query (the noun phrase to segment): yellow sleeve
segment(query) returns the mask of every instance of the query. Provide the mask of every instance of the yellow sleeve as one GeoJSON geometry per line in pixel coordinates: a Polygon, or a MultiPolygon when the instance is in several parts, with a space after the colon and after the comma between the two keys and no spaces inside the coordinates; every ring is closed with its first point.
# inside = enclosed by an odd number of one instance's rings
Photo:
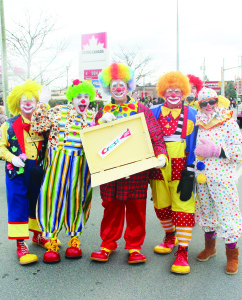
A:
{"type": "Polygon", "coordinates": [[[10,152],[7,148],[8,143],[7,132],[7,122],[4,122],[0,128],[0,156],[2,159],[7,161],[10,162],[12,161],[12,159],[15,155],[10,152]]]}

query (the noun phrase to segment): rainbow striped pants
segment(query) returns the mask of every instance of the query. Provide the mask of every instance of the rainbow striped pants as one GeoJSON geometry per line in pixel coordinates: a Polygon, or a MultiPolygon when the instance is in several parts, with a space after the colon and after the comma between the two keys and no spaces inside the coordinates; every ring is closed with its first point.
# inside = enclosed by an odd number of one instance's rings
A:
{"type": "Polygon", "coordinates": [[[61,151],[55,150],[48,148],[46,153],[45,176],[42,184],[36,209],[36,214],[37,220],[42,232],[42,236],[51,237],[56,237],[60,231],[64,222],[67,234],[73,236],[77,236],[81,234],[88,219],[91,207],[92,193],[91,182],[91,178],[85,154],[82,150],[74,151],[63,150],[61,151]]]}

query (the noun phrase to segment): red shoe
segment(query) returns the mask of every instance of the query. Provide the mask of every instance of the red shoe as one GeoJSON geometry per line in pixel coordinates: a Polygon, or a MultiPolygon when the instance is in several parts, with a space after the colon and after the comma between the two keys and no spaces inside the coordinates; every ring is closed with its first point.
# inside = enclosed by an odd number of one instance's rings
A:
{"type": "MultiPolygon", "coordinates": [[[[41,236],[41,234],[34,234],[32,239],[32,243],[33,245],[37,245],[42,247],[46,249],[49,249],[50,245],[50,239],[46,239],[46,238],[41,236]]],[[[58,238],[57,240],[57,246],[60,246],[61,244],[60,240],[58,238]]]]}
{"type": "Polygon", "coordinates": [[[174,247],[177,246],[178,242],[177,238],[176,237],[173,233],[166,233],[166,235],[164,239],[163,243],[154,247],[154,252],[161,254],[166,254],[171,253],[174,247]]]}
{"type": "Polygon", "coordinates": [[[135,249],[130,249],[129,251],[130,255],[128,261],[128,263],[141,263],[146,262],[146,258],[145,255],[141,254],[139,250],[135,249]]]}
{"type": "Polygon", "coordinates": [[[17,239],[17,255],[19,259],[21,265],[22,264],[27,264],[32,263],[38,261],[38,257],[34,254],[30,254],[27,246],[24,241],[18,241],[17,239]]]}
{"type": "Polygon", "coordinates": [[[57,244],[57,239],[55,238],[51,238],[50,242],[50,246],[47,252],[45,252],[43,259],[44,262],[47,263],[55,263],[60,262],[60,256],[58,252],[59,248],[57,244]]]}
{"type": "Polygon", "coordinates": [[[190,267],[188,263],[188,247],[180,246],[179,245],[178,251],[173,255],[176,255],[176,258],[174,264],[172,265],[171,272],[177,273],[180,274],[188,274],[190,271],[190,267]]]}
{"type": "Polygon", "coordinates": [[[68,243],[69,247],[66,250],[65,257],[68,258],[81,258],[82,256],[82,250],[79,248],[80,242],[77,236],[73,236],[75,237],[72,237],[68,243]]]}
{"type": "Polygon", "coordinates": [[[108,261],[109,257],[109,255],[113,253],[113,250],[110,250],[106,248],[102,248],[100,251],[94,252],[91,254],[91,259],[97,261],[105,262],[108,261]]]}

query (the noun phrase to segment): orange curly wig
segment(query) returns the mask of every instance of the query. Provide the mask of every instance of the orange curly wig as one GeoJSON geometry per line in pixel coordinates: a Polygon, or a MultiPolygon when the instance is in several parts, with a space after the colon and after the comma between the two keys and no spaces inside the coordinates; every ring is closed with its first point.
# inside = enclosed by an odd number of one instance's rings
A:
{"type": "Polygon", "coordinates": [[[181,73],[180,71],[171,71],[161,76],[158,81],[156,88],[159,96],[162,97],[164,97],[164,95],[167,89],[168,89],[171,87],[180,88],[182,92],[183,96],[183,98],[185,98],[190,94],[191,90],[189,80],[189,78],[181,73]]]}

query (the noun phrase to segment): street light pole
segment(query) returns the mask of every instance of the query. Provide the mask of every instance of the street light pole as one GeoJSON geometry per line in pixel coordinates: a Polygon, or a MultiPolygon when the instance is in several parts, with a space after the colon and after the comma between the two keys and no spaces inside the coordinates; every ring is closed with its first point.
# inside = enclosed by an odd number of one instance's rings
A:
{"type": "Polygon", "coordinates": [[[67,89],[69,84],[68,80],[68,76],[69,66],[66,66],[67,74],[67,89]]]}
{"type": "Polygon", "coordinates": [[[179,17],[178,8],[178,0],[177,1],[177,70],[179,70],[179,20],[178,15],[179,17]]]}
{"type": "Polygon", "coordinates": [[[2,60],[2,64],[1,68],[2,68],[1,72],[2,76],[3,92],[3,97],[5,113],[7,116],[7,117],[11,116],[9,114],[7,103],[8,89],[8,84],[7,65],[7,58],[6,43],[5,26],[4,13],[3,0],[0,0],[0,8],[1,28],[1,48],[2,60]]]}

